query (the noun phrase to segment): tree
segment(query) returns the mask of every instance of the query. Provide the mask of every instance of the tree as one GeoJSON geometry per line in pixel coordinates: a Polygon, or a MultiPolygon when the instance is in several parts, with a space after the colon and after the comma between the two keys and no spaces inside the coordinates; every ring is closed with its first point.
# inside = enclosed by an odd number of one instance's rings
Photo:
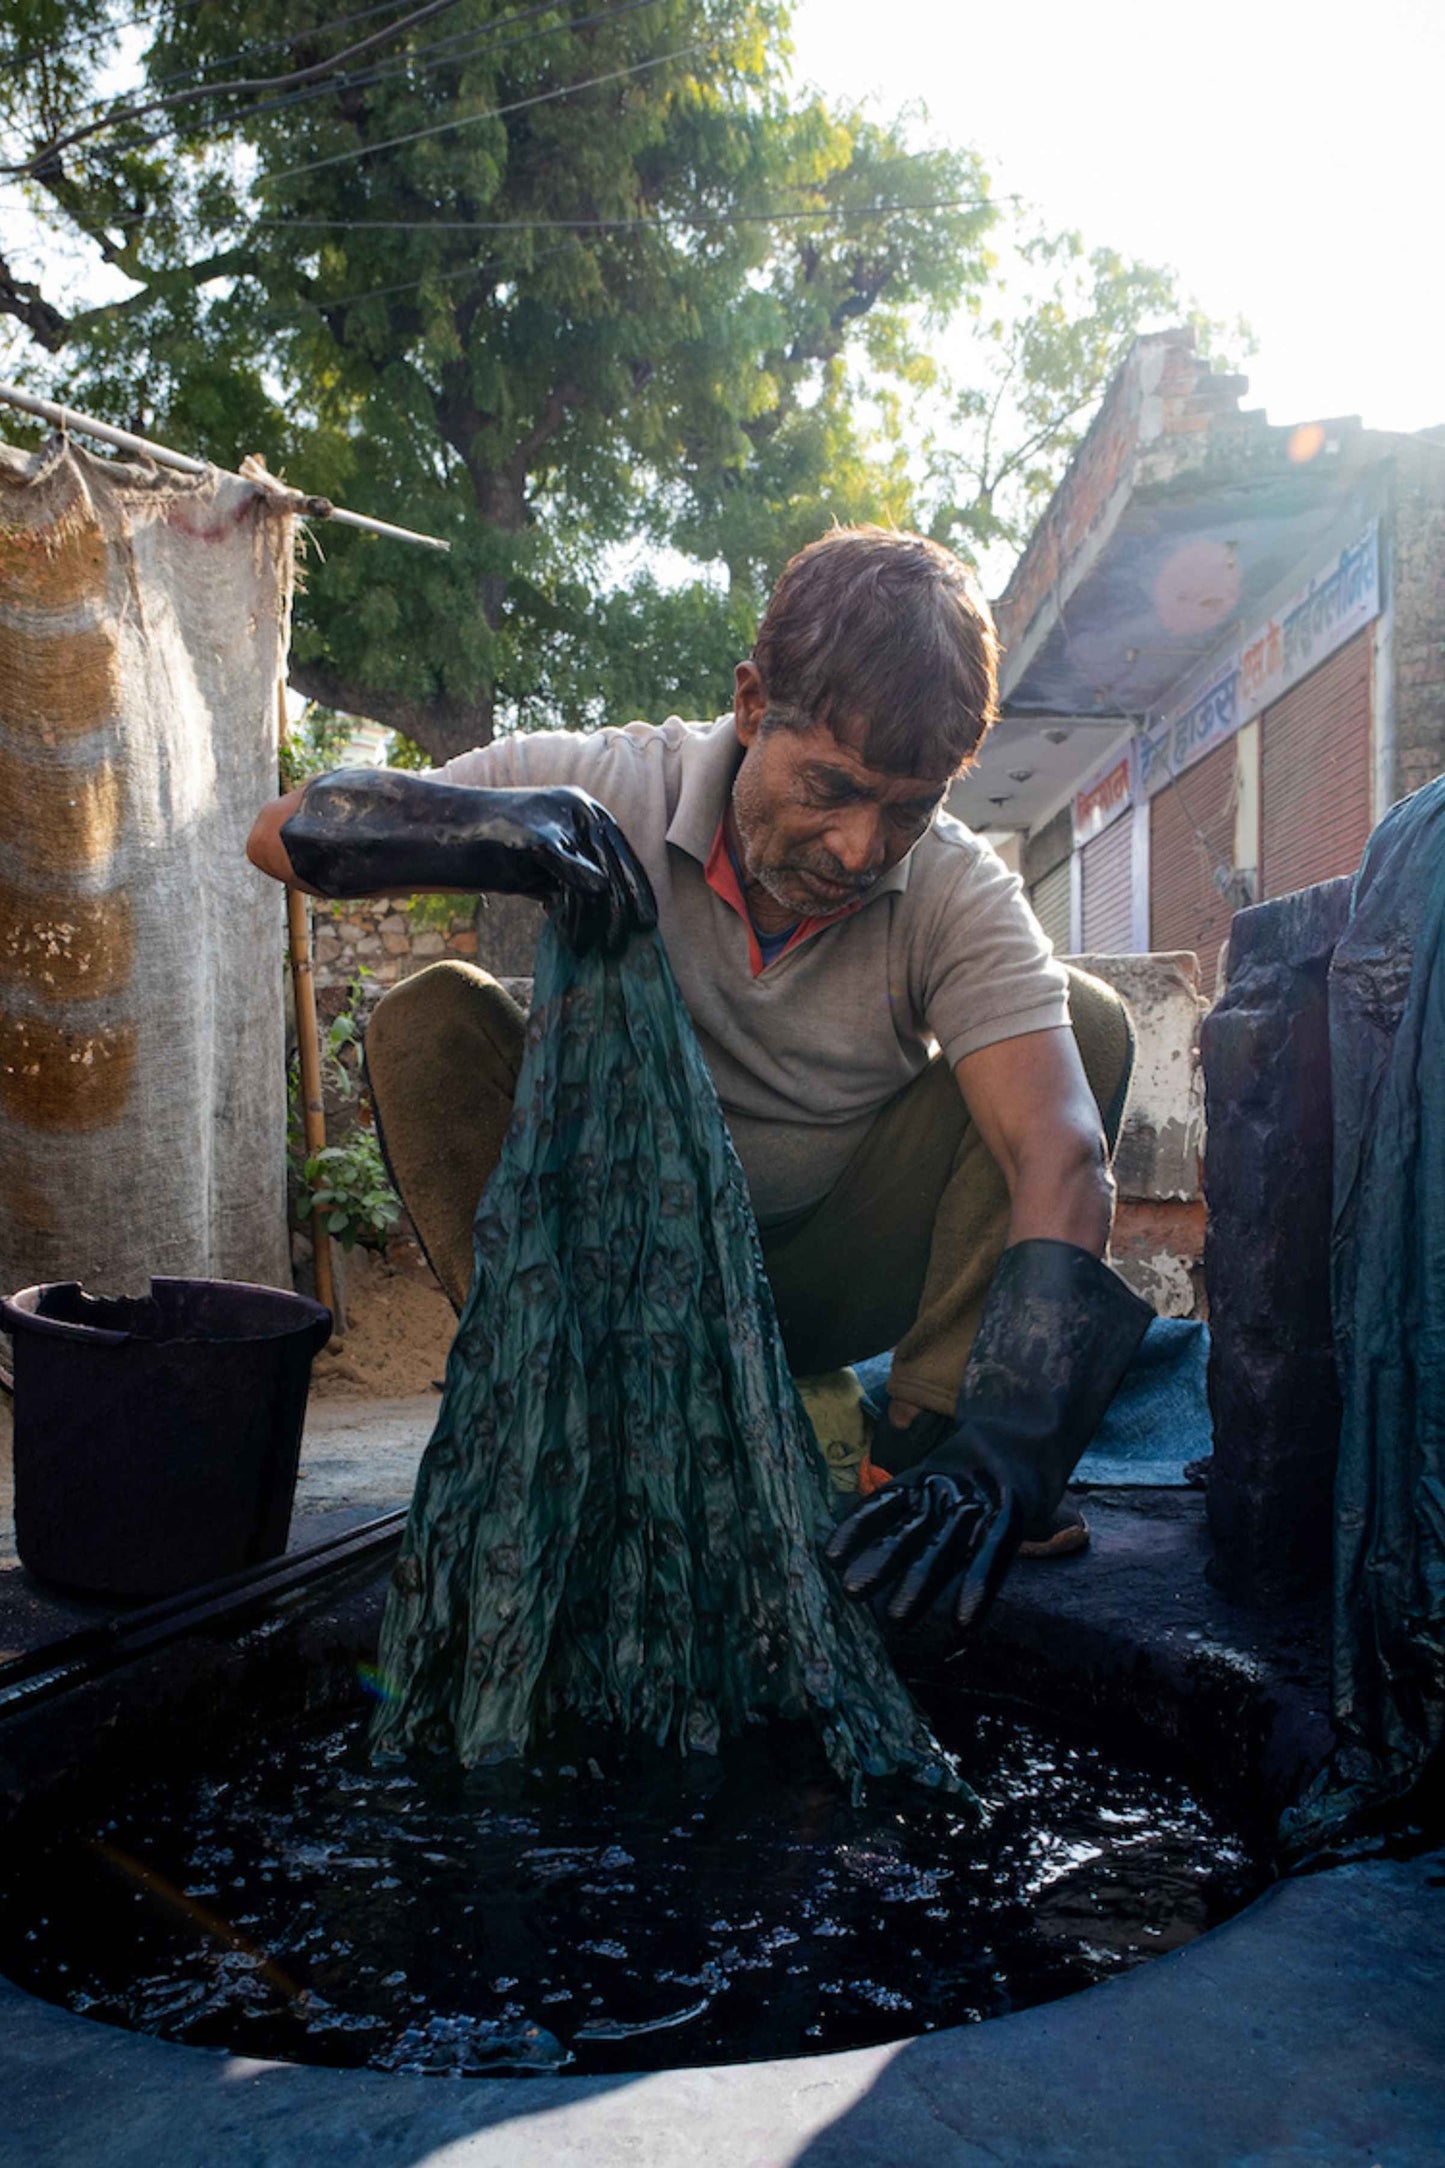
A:
{"type": "MultiPolygon", "coordinates": [[[[109,0],[12,0],[0,88],[16,180],[49,237],[84,236],[119,290],[77,310],[0,260],[0,312],[26,333],[25,375],[58,396],[231,465],[252,450],[310,490],[449,539],[446,559],[328,530],[298,605],[291,683],[314,701],[390,723],[437,758],[490,737],[499,717],[528,723],[717,705],[780,563],[833,517],[923,519],[963,540],[981,530],[957,485],[963,466],[935,428],[931,462],[917,456],[921,415],[947,413],[930,339],[960,308],[984,309],[997,208],[971,151],[915,146],[916,122],[888,126],[789,92],[782,0],[427,0],[328,19],[325,0],[138,0],[130,37],[140,91],[99,101],[96,55],[116,33],[109,0]],[[640,541],[697,574],[669,591],[650,570],[619,588],[612,554],[640,541]]],[[[1123,279],[1114,319],[1161,299],[1123,279]]]]}
{"type": "MultiPolygon", "coordinates": [[[[1186,313],[1203,353],[1216,343],[1221,331],[1195,311],[1183,311],[1173,273],[1123,258],[1109,248],[1088,249],[1075,230],[1052,235],[1023,223],[1013,241],[1008,277],[996,277],[990,295],[993,307],[976,319],[963,386],[941,375],[934,388],[933,415],[921,428],[926,478],[920,491],[930,532],[963,551],[1019,550],[1078,444],[1131,341],[1145,324],[1171,322],[1186,313]]],[[[1237,346],[1248,346],[1248,330],[1240,323],[1231,334],[1237,346]]]]}

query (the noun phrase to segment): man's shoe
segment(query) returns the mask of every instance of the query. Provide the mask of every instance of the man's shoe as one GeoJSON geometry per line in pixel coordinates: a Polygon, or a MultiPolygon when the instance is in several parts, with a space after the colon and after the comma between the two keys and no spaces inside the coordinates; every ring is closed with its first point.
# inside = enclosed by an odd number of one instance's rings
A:
{"type": "Polygon", "coordinates": [[[1020,1558],[1054,1558],[1078,1554],[1089,1546],[1090,1539],[1089,1527],[1079,1507],[1068,1492],[1047,1524],[1026,1527],[1015,1554],[1020,1558]]]}

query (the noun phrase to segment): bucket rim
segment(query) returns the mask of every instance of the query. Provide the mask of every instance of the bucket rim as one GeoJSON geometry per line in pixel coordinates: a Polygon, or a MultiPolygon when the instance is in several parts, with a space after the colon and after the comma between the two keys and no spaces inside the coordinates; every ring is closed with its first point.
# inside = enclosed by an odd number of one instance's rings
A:
{"type": "MultiPolygon", "coordinates": [[[[325,1325],[328,1338],[335,1323],[332,1311],[323,1304],[296,1291],[259,1283],[178,1275],[150,1275],[149,1286],[153,1297],[159,1288],[200,1288],[242,1295],[263,1295],[285,1305],[290,1314],[276,1329],[206,1335],[206,1342],[213,1345],[234,1345],[283,1339],[325,1325]]],[[[89,1346],[121,1346],[141,1337],[126,1329],[38,1315],[38,1304],[50,1293],[73,1291],[86,1300],[107,1299],[90,1295],[80,1280],[32,1284],[0,1299],[0,1322],[15,1337],[33,1335],[77,1341],[89,1346]]],[[[149,1347],[206,1345],[196,1338],[172,1333],[143,1336],[143,1344],[149,1347]]]]}

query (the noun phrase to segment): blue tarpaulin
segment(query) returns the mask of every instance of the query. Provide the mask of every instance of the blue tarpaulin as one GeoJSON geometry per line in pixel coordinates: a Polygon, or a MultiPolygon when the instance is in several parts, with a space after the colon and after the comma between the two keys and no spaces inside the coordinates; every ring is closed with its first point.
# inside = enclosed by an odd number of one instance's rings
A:
{"type": "MultiPolygon", "coordinates": [[[[1209,1342],[1207,1325],[1198,1321],[1156,1318],[1151,1324],[1075,1475],[1078,1484],[1114,1487],[1184,1487],[1186,1464],[1208,1457],[1213,1447],[1206,1383],[1209,1342]]],[[[871,1401],[880,1408],[886,1396],[890,1356],[877,1356],[857,1365],[858,1377],[871,1401]]]]}

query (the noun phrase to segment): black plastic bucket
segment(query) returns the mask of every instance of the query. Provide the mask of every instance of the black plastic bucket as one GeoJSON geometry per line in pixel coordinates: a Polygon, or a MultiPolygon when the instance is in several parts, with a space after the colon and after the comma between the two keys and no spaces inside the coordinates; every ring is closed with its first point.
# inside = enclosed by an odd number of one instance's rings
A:
{"type": "Polygon", "coordinates": [[[14,1483],[17,1550],[30,1572],[73,1589],[121,1597],[161,1597],[278,1556],[286,1547],[312,1360],[331,1332],[331,1313],[317,1302],[276,1288],[223,1281],[153,1278],[149,1297],[91,1297],[75,1282],[32,1287],[0,1302],[14,1350],[14,1483]]]}

